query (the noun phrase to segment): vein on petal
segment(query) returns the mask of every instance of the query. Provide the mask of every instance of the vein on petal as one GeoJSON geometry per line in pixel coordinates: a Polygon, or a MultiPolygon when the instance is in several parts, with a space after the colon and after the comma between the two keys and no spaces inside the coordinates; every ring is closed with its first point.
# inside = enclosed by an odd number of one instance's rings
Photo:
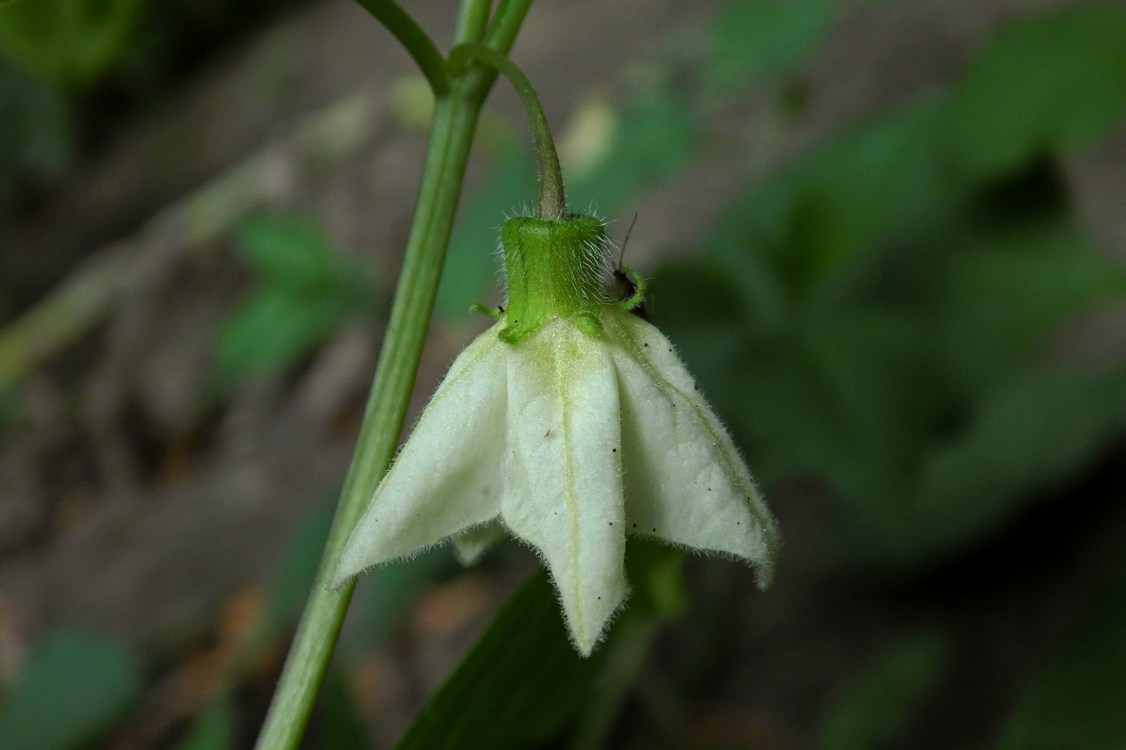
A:
{"type": "MultiPolygon", "coordinates": [[[[565,385],[565,380],[561,365],[563,357],[557,341],[552,348],[552,362],[557,392],[562,407],[561,420],[562,437],[564,456],[564,490],[566,509],[574,542],[570,551],[570,565],[573,570],[578,570],[579,562],[579,548],[582,543],[575,493],[575,482],[572,449],[572,431],[571,416],[573,412],[573,406],[565,385]]],[[[574,575],[572,594],[578,610],[576,614],[578,622],[586,622],[580,592],[579,577],[574,575]]]]}

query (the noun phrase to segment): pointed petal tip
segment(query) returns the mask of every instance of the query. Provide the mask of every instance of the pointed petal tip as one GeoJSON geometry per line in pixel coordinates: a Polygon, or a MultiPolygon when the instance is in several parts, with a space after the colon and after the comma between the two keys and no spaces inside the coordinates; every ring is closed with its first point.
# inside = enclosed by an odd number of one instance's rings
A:
{"type": "Polygon", "coordinates": [[[577,652],[582,658],[590,658],[600,645],[605,641],[611,626],[617,617],[624,609],[631,592],[627,584],[624,584],[620,597],[612,609],[608,609],[594,617],[588,617],[586,622],[573,622],[570,613],[560,597],[560,604],[564,614],[564,620],[569,639],[577,652]]]}
{"type": "Polygon", "coordinates": [[[339,591],[349,583],[381,564],[379,561],[360,561],[357,557],[355,547],[351,540],[346,545],[337,561],[327,585],[328,590],[335,592],[339,591]]]}
{"type": "Polygon", "coordinates": [[[760,592],[764,592],[770,588],[773,583],[775,574],[775,568],[774,561],[772,559],[755,564],[754,569],[756,582],[756,586],[760,592]]]}
{"type": "Polygon", "coordinates": [[[762,529],[764,552],[755,559],[751,561],[755,571],[757,589],[765,592],[773,583],[775,577],[776,565],[782,543],[782,539],[772,515],[769,519],[770,523],[762,529]]]}
{"type": "Polygon", "coordinates": [[[451,539],[453,543],[455,557],[462,566],[469,567],[476,564],[490,548],[499,542],[506,534],[506,530],[496,517],[486,523],[466,529],[454,535],[451,539]]]}

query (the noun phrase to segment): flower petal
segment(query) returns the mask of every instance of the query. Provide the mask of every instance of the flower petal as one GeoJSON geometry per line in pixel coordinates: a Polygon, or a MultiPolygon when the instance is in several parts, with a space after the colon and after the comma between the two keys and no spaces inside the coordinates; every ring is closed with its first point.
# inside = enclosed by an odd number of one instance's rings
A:
{"type": "Polygon", "coordinates": [[[776,524],[730,436],[701,395],[693,379],[676,355],[670,342],[653,325],[626,313],[611,310],[603,320],[612,343],[613,359],[621,388],[623,460],[626,487],[628,531],[635,533],[650,534],[681,545],[735,555],[754,563],[760,587],[769,586],[779,536],[776,524]]]}
{"type": "Polygon", "coordinates": [[[512,532],[539,549],[555,582],[574,643],[580,652],[589,656],[609,620],[629,592],[624,573],[624,506],[620,470],[620,438],[618,392],[612,365],[603,340],[584,333],[566,320],[557,319],[511,348],[508,369],[509,406],[502,517],[512,532]]]}
{"type": "Polygon", "coordinates": [[[376,491],[342,551],[332,583],[334,587],[371,566],[403,556],[439,542],[460,531],[486,522],[498,516],[505,423],[504,419],[506,392],[505,347],[498,338],[499,324],[480,335],[455,361],[376,491]]]}
{"type": "Polygon", "coordinates": [[[452,537],[455,555],[460,563],[466,567],[475,564],[487,550],[505,536],[505,529],[498,521],[491,521],[486,524],[467,529],[458,533],[452,537]]]}

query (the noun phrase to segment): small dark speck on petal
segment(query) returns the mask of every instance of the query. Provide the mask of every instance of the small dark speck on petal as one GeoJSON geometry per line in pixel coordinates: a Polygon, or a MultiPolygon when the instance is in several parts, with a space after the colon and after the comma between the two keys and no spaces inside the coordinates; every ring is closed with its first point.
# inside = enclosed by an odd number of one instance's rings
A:
{"type": "Polygon", "coordinates": [[[650,343],[646,342],[644,344],[645,347],[648,347],[650,343]]]}
{"type": "Polygon", "coordinates": [[[652,533],[656,533],[657,531],[656,527],[652,528],[652,533]]]}
{"type": "Polygon", "coordinates": [[[633,523],[632,526],[633,528],[637,528],[638,524],[637,523],[633,523]]]}
{"type": "Polygon", "coordinates": [[[617,448],[613,448],[612,451],[614,453],[616,453],[617,452],[617,448]]]}
{"type": "Polygon", "coordinates": [[[613,522],[608,522],[608,525],[612,527],[613,526],[613,522]]]}

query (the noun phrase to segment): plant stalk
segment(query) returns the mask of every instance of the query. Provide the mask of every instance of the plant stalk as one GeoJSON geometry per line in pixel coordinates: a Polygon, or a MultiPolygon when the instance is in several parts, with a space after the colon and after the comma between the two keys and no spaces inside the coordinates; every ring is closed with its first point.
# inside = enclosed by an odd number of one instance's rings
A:
{"type": "Polygon", "coordinates": [[[438,286],[478,116],[490,83],[485,77],[471,73],[453,82],[449,95],[436,99],[431,136],[411,232],[382,350],[355,451],[320,567],[256,747],[260,750],[290,750],[299,744],[329,663],[354,587],[354,581],[334,591],[327,587],[342,548],[392,458],[404,422],[438,286]]]}
{"type": "MultiPolygon", "coordinates": [[[[334,591],[327,588],[341,551],[393,456],[404,422],[434,304],[478,117],[496,76],[494,71],[470,70],[450,79],[449,89],[436,97],[430,138],[410,234],[383,345],[353,457],[318,571],[274,696],[256,744],[257,750],[293,750],[300,743],[326,672],[353,592],[354,580],[334,591]]],[[[532,0],[503,0],[484,33],[487,46],[501,54],[508,54],[532,0]]],[[[487,0],[464,0],[454,43],[479,42],[487,0]]],[[[415,36],[413,20],[395,33],[424,68],[431,65],[429,38],[415,36]]],[[[442,77],[427,70],[432,87],[442,77]]],[[[393,4],[378,3],[382,12],[393,4]]],[[[442,74],[450,75],[444,61],[442,74]]]]}

